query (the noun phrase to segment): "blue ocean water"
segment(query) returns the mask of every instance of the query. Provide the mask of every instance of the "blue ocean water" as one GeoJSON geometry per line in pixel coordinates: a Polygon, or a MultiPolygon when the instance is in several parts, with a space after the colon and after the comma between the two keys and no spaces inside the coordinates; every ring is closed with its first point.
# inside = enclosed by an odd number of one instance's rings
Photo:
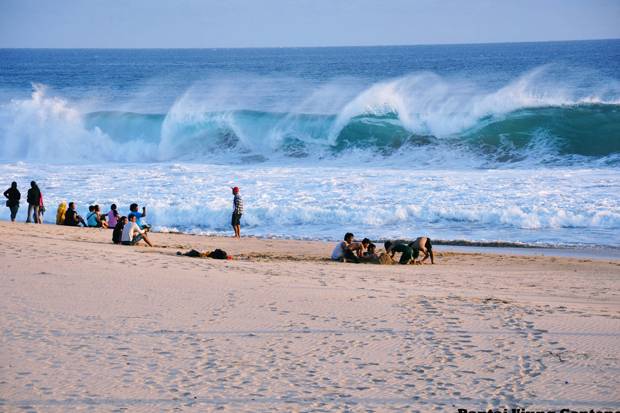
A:
{"type": "Polygon", "coordinates": [[[228,232],[229,184],[241,184],[248,207],[243,222],[246,233],[264,236],[337,239],[347,230],[375,238],[426,235],[445,240],[500,241],[542,245],[620,246],[620,40],[600,41],[395,47],[247,49],[64,50],[0,49],[0,169],[5,181],[18,180],[23,188],[31,178],[39,179],[51,205],[63,199],[76,200],[83,208],[92,203],[147,203],[153,209],[149,218],[158,229],[211,233],[228,232]]]}

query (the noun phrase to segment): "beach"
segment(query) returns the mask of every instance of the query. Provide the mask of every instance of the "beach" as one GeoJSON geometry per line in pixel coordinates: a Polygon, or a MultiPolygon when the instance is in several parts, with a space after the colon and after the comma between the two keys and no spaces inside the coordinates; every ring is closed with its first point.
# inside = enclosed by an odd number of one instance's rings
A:
{"type": "Polygon", "coordinates": [[[152,233],[155,248],[112,245],[110,230],[0,222],[0,324],[2,328],[0,361],[0,411],[78,411],[228,411],[232,412],[311,411],[448,411],[522,408],[526,409],[620,410],[620,288],[620,261],[576,258],[458,253],[436,246],[437,265],[405,266],[360,265],[329,262],[332,242],[198,236],[172,233],[152,233]],[[224,249],[234,257],[231,261],[177,256],[193,248],[199,250],[224,249]]]}

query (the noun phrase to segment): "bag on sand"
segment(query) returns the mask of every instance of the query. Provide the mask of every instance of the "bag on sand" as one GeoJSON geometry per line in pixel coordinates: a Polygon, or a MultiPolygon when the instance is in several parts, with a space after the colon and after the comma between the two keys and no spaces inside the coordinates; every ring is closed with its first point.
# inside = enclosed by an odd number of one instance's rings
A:
{"type": "Polygon", "coordinates": [[[210,252],[209,251],[201,252],[197,250],[193,249],[185,253],[177,252],[177,255],[182,255],[190,257],[208,257],[214,259],[229,259],[228,254],[224,251],[220,249],[216,249],[210,252]]]}
{"type": "Polygon", "coordinates": [[[215,259],[227,259],[228,255],[226,252],[220,249],[215,249],[215,250],[211,252],[208,256],[209,257],[215,259]]]}
{"type": "MultiPolygon", "coordinates": [[[[190,257],[202,257],[203,255],[204,254],[194,249],[190,250],[190,251],[183,254],[181,254],[190,257]]],[[[177,255],[181,255],[180,251],[177,255]]]]}

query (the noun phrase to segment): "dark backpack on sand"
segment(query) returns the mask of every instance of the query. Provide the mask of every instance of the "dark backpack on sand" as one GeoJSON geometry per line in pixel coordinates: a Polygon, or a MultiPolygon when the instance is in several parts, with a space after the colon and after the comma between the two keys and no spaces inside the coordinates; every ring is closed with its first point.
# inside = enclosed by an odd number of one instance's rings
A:
{"type": "Polygon", "coordinates": [[[211,252],[208,256],[211,258],[216,259],[227,259],[228,254],[224,251],[220,249],[215,249],[215,250],[211,252]]]}

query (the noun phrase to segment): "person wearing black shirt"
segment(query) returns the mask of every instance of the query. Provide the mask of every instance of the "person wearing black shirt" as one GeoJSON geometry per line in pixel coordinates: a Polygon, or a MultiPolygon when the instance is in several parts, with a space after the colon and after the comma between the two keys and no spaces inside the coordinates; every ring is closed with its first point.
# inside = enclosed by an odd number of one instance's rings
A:
{"type": "Polygon", "coordinates": [[[12,181],[11,187],[4,191],[3,195],[7,198],[6,205],[10,210],[11,221],[14,222],[19,208],[19,203],[21,198],[21,194],[17,187],[17,183],[12,181]]]}
{"type": "Polygon", "coordinates": [[[64,225],[71,226],[79,226],[80,222],[85,228],[87,225],[83,218],[79,215],[77,213],[74,202],[70,202],[68,205],[68,208],[65,215],[64,225]]]}
{"type": "Polygon", "coordinates": [[[410,263],[414,257],[414,250],[409,246],[405,244],[401,243],[393,243],[390,241],[385,241],[384,246],[387,254],[391,254],[392,259],[397,251],[398,252],[401,253],[399,264],[405,265],[410,263]]]}
{"type": "Polygon", "coordinates": [[[34,216],[35,223],[41,223],[40,218],[41,192],[35,181],[31,181],[31,188],[28,190],[27,194],[28,210],[26,223],[31,223],[31,217],[34,216]]]}

